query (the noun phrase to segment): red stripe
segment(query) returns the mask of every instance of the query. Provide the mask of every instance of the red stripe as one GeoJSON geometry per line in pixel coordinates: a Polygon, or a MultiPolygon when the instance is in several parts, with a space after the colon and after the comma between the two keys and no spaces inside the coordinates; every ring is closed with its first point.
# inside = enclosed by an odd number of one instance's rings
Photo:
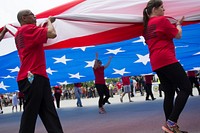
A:
{"type": "Polygon", "coordinates": [[[58,15],[66,11],[67,10],[68,10],[73,7],[83,2],[84,1],[86,0],[75,0],[73,1],[72,1],[57,7],[51,9],[38,14],[36,16],[37,19],[42,18],[46,18],[50,16],[53,16],[58,15]]]}
{"type": "Polygon", "coordinates": [[[78,47],[94,45],[97,45],[111,43],[117,42],[129,39],[142,35],[141,31],[143,30],[143,25],[141,24],[137,24],[129,26],[114,29],[99,33],[91,35],[81,37],[73,38],[67,40],[61,41],[52,45],[44,47],[46,48],[44,49],[58,49],[63,48],[78,47]]]}

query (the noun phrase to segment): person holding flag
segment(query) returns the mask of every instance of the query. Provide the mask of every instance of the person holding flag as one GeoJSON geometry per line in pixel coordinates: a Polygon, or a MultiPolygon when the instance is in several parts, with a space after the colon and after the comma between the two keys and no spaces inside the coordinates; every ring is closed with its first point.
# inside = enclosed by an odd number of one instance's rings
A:
{"type": "MultiPolygon", "coordinates": [[[[15,41],[19,56],[21,64],[17,79],[18,85],[19,90],[23,93],[25,98],[24,107],[24,111],[21,118],[21,122],[20,126],[19,133],[32,133],[35,131],[35,127],[38,114],[39,115],[47,131],[49,132],[64,133],[57,113],[53,102],[51,89],[49,80],[46,71],[45,53],[44,51],[43,44],[47,42],[48,38],[54,39],[57,35],[53,25],[52,24],[55,20],[54,16],[47,19],[47,23],[46,27],[41,27],[36,25],[36,17],[30,10],[26,9],[18,12],[17,18],[21,26],[17,29],[17,33],[15,35],[15,41]]],[[[0,41],[4,36],[7,31],[8,31],[5,27],[0,34],[0,41]]]]}
{"type": "Polygon", "coordinates": [[[165,132],[170,133],[188,133],[180,130],[177,123],[180,115],[186,104],[189,96],[191,92],[192,87],[184,69],[183,68],[176,58],[175,47],[173,42],[173,38],[180,39],[182,35],[182,30],[181,25],[184,19],[184,17],[177,21],[175,25],[171,24],[169,20],[164,15],[165,10],[163,5],[163,1],[159,0],[150,0],[147,4],[143,11],[143,16],[144,30],[143,35],[148,46],[150,54],[150,62],[153,70],[158,76],[162,85],[164,92],[164,110],[166,122],[162,128],[165,132]],[[174,103],[175,94],[175,90],[179,87],[179,92],[174,103]]]}
{"type": "Polygon", "coordinates": [[[106,112],[103,106],[107,101],[108,103],[109,96],[110,98],[109,91],[109,90],[107,86],[106,85],[104,77],[104,70],[109,66],[112,59],[112,57],[113,56],[109,57],[108,63],[103,66],[101,60],[98,59],[98,53],[96,53],[96,57],[94,65],[93,70],[95,77],[95,86],[99,95],[99,113],[102,114],[106,113],[106,112]],[[105,98],[104,96],[105,94],[105,98]]]}

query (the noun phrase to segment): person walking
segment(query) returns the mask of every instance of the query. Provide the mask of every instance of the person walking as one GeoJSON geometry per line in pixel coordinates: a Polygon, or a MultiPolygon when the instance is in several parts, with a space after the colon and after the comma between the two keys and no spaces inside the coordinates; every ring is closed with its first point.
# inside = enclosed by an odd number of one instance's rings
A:
{"type": "Polygon", "coordinates": [[[22,110],[23,105],[24,107],[24,94],[22,92],[18,92],[18,96],[20,109],[20,113],[22,110]]]}
{"type": "Polygon", "coordinates": [[[3,114],[3,109],[2,105],[3,101],[2,94],[0,94],[0,114],[3,114]]]}
{"type": "Polygon", "coordinates": [[[120,101],[123,102],[123,98],[126,93],[128,94],[129,102],[133,102],[131,99],[131,91],[130,80],[130,76],[122,76],[122,82],[124,90],[122,94],[121,93],[120,101]]]}
{"type": "Polygon", "coordinates": [[[143,34],[150,53],[150,62],[153,70],[158,76],[162,85],[164,92],[164,110],[166,122],[162,127],[163,130],[168,133],[186,133],[185,131],[181,131],[177,123],[180,115],[186,104],[192,88],[189,80],[184,69],[183,68],[176,58],[175,51],[175,47],[173,42],[173,38],[180,39],[182,35],[182,30],[181,25],[185,17],[183,17],[175,23],[177,24],[171,24],[169,20],[164,15],[165,10],[163,5],[163,1],[159,0],[150,0],[147,4],[143,11],[143,16],[144,30],[143,34]],[[175,91],[178,86],[179,92],[176,97],[175,102],[174,99],[175,95],[175,91]]]}
{"type": "Polygon", "coordinates": [[[54,95],[56,102],[56,103],[57,108],[60,108],[60,101],[62,93],[62,89],[60,88],[63,86],[59,86],[57,84],[54,88],[54,95]]]}
{"type": "Polygon", "coordinates": [[[104,77],[104,70],[109,66],[112,59],[112,57],[109,57],[108,63],[103,66],[101,60],[98,59],[98,53],[96,53],[96,57],[93,69],[94,74],[95,78],[95,86],[97,90],[99,96],[99,100],[98,104],[99,108],[99,113],[102,114],[106,113],[106,112],[103,106],[107,101],[108,103],[109,96],[110,98],[109,91],[109,90],[107,86],[106,85],[104,77]]]}
{"type": "Polygon", "coordinates": [[[82,104],[81,100],[82,90],[81,89],[82,83],[74,83],[74,90],[75,96],[77,100],[77,107],[83,107],[82,104]]]}
{"type": "Polygon", "coordinates": [[[145,81],[145,85],[146,95],[146,101],[150,100],[149,97],[150,95],[151,97],[151,99],[154,100],[157,98],[154,98],[154,96],[152,92],[152,85],[153,75],[145,75],[144,77],[145,81]]]}
{"type": "MultiPolygon", "coordinates": [[[[187,71],[187,74],[193,88],[193,84],[197,89],[200,96],[200,89],[199,84],[197,80],[196,71],[193,70],[187,71]]],[[[193,90],[192,88],[191,95],[191,96],[195,96],[193,94],[193,90]]]]}
{"type": "MultiPolygon", "coordinates": [[[[46,43],[48,38],[55,38],[57,35],[53,25],[52,24],[55,20],[54,16],[47,19],[47,23],[46,27],[41,27],[36,25],[36,18],[34,14],[29,10],[27,9],[25,10],[18,11],[17,18],[21,26],[18,29],[15,35],[15,41],[19,56],[21,65],[20,66],[20,70],[17,77],[18,87],[21,92],[24,93],[25,98],[24,107],[24,112],[22,113],[20,126],[19,133],[34,133],[36,124],[37,116],[39,115],[47,131],[47,132],[64,133],[57,113],[53,102],[50,84],[46,71],[45,53],[44,51],[43,44],[46,43]]],[[[0,41],[7,31],[8,30],[3,30],[0,34],[0,41]]]]}
{"type": "Polygon", "coordinates": [[[17,95],[15,92],[12,97],[12,112],[14,112],[14,107],[17,113],[18,109],[17,111],[18,100],[17,95]]]}

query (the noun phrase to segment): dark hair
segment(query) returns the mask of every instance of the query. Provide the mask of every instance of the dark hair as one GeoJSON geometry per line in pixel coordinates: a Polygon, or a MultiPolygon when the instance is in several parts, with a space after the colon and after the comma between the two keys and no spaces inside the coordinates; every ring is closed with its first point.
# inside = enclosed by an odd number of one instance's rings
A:
{"type": "Polygon", "coordinates": [[[98,59],[97,61],[98,63],[102,63],[102,61],[98,59]]]}
{"type": "Polygon", "coordinates": [[[147,29],[147,25],[149,20],[149,15],[151,15],[152,11],[153,8],[156,7],[154,8],[158,8],[164,3],[160,0],[151,0],[146,4],[148,5],[144,8],[143,13],[143,18],[144,32],[145,33],[147,29]]]}

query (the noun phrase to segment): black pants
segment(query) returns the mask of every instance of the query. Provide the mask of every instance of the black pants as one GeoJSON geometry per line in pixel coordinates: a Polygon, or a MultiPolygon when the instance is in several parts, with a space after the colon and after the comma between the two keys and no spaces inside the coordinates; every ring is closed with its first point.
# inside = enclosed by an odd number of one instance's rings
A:
{"type": "Polygon", "coordinates": [[[21,118],[21,121],[19,133],[34,133],[35,129],[35,126],[38,114],[39,114],[40,117],[48,133],[63,133],[63,132],[60,121],[55,108],[52,96],[52,94],[50,86],[49,79],[46,78],[42,76],[36,75],[34,75],[34,79],[31,85],[28,81],[27,78],[18,82],[19,90],[24,93],[24,111],[21,118]]]}
{"type": "Polygon", "coordinates": [[[154,97],[152,91],[152,84],[147,84],[145,85],[146,93],[146,100],[150,98],[148,97],[151,96],[151,99],[154,100],[154,97]]]}
{"type": "Polygon", "coordinates": [[[95,84],[95,86],[97,90],[99,97],[99,108],[103,106],[108,100],[110,96],[109,94],[109,90],[107,86],[104,84],[95,84]],[[105,99],[104,97],[105,94],[105,99]]]}
{"type": "Polygon", "coordinates": [[[159,69],[155,71],[157,74],[159,78],[163,88],[162,88],[164,92],[164,105],[163,103],[166,120],[171,120],[175,122],[177,122],[178,119],[184,107],[191,92],[192,88],[189,80],[186,74],[186,73],[180,64],[181,63],[176,63],[169,65],[159,69]],[[175,91],[177,88],[178,86],[179,90],[179,91],[175,100],[175,103],[174,101],[175,91]]]}
{"type": "Polygon", "coordinates": [[[59,93],[55,93],[54,96],[55,96],[57,108],[60,108],[60,100],[61,94],[59,93]]]}

